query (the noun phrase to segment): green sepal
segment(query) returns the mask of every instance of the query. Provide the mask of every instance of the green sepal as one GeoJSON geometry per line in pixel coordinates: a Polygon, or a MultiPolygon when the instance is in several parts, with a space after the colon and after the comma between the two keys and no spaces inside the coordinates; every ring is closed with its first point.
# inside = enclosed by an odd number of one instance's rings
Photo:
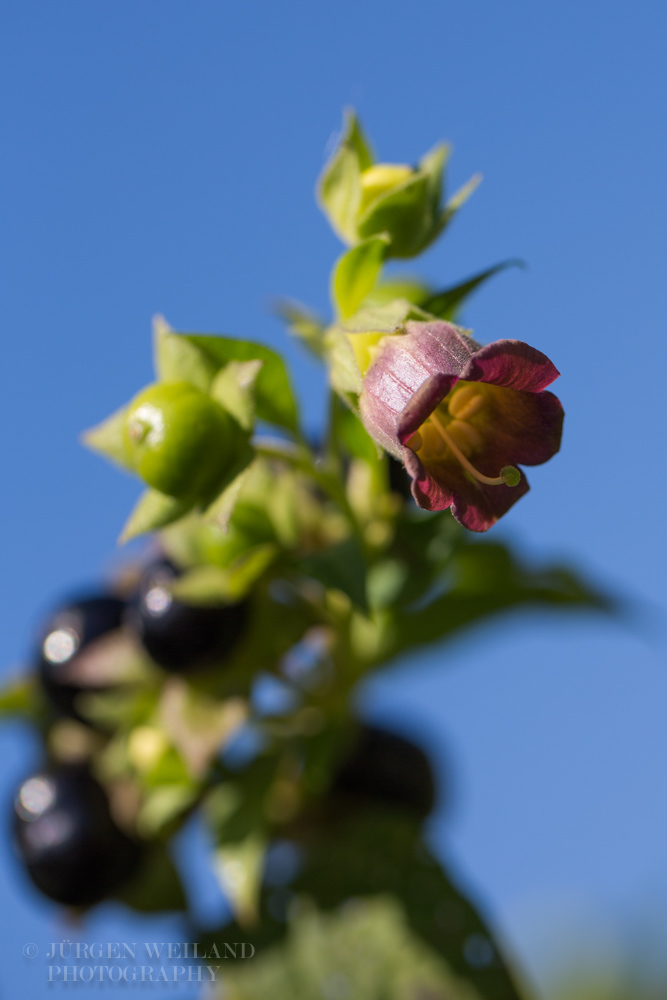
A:
{"type": "Polygon", "coordinates": [[[257,359],[264,363],[258,374],[256,384],[256,413],[258,418],[286,429],[295,434],[299,433],[298,409],[283,360],[280,355],[266,346],[248,341],[234,339],[216,335],[182,334],[181,336],[199,349],[214,366],[216,372],[231,361],[249,361],[257,359]]]}
{"type": "Polygon", "coordinates": [[[362,374],[356,361],[349,334],[389,334],[400,333],[401,326],[408,320],[426,320],[434,318],[406,299],[398,299],[379,307],[364,308],[343,323],[333,325],[327,330],[325,339],[331,384],[335,391],[348,403],[350,394],[357,395],[362,391],[362,374]]]}
{"type": "Polygon", "coordinates": [[[134,538],[146,533],[160,529],[174,522],[191,510],[194,505],[194,501],[174,498],[153,489],[148,489],[141,495],[124,526],[119,539],[120,543],[123,544],[134,538]]]}
{"type": "Polygon", "coordinates": [[[373,289],[385,259],[389,245],[389,237],[384,233],[364,241],[345,253],[336,263],[332,276],[332,299],[339,314],[343,320],[349,318],[358,310],[364,299],[373,289]]]}
{"type": "Polygon", "coordinates": [[[419,163],[419,171],[426,175],[429,185],[429,198],[431,211],[435,219],[439,211],[443,188],[443,174],[445,166],[451,154],[451,146],[446,143],[440,143],[422,157],[419,163]]]}
{"type": "Polygon", "coordinates": [[[375,156],[368,140],[363,131],[359,120],[353,108],[346,108],[344,114],[344,131],[345,139],[354,150],[357,156],[360,170],[363,171],[375,163],[375,156]]]}
{"type": "Polygon", "coordinates": [[[396,333],[403,324],[409,320],[426,321],[433,319],[433,315],[406,299],[397,299],[387,304],[379,307],[373,307],[361,310],[344,323],[344,330],[349,333],[375,331],[386,333],[396,333]]]}
{"type": "Polygon", "coordinates": [[[420,303],[424,309],[441,319],[450,321],[455,319],[460,308],[468,297],[490,278],[507,268],[514,267],[524,268],[526,266],[524,262],[518,259],[511,259],[502,262],[479,273],[455,285],[438,291],[432,292],[420,303]]]}
{"type": "Polygon", "coordinates": [[[430,203],[430,198],[432,185],[431,178],[424,173],[416,172],[405,181],[395,186],[372,202],[358,221],[358,238],[365,239],[384,232],[389,234],[390,242],[387,252],[387,257],[405,258],[414,256],[420,252],[428,242],[433,220],[430,203]]]}
{"type": "Polygon", "coordinates": [[[124,439],[124,428],[129,406],[124,406],[116,411],[102,422],[81,435],[81,441],[86,447],[108,459],[125,471],[134,472],[133,467],[128,457],[124,439]]]}
{"type": "Polygon", "coordinates": [[[256,404],[255,393],[256,382],[264,362],[258,358],[248,361],[232,361],[219,371],[214,379],[210,389],[211,396],[236,419],[242,428],[248,432],[252,431],[254,424],[256,404]]]}
{"type": "Polygon", "coordinates": [[[239,452],[233,467],[229,472],[227,479],[220,492],[214,500],[204,509],[204,519],[216,524],[221,530],[226,531],[242,488],[249,473],[251,464],[255,456],[254,450],[248,442],[239,452]]]}
{"type": "Polygon", "coordinates": [[[166,382],[187,382],[203,392],[208,392],[217,370],[215,364],[199,349],[184,337],[172,330],[162,316],[155,316],[153,323],[154,351],[154,365],[157,381],[166,382]]]}
{"type": "Polygon", "coordinates": [[[345,243],[354,244],[357,240],[357,218],[361,201],[361,172],[372,164],[372,155],[353,111],[347,111],[345,117],[344,128],[339,144],[324,168],[317,183],[317,197],[319,205],[327,216],[334,230],[345,243]]]}

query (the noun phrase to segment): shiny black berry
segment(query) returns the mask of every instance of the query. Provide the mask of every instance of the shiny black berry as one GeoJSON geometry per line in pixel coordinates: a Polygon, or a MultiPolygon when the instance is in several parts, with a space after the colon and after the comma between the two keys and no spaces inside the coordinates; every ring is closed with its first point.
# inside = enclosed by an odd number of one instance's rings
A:
{"type": "Polygon", "coordinates": [[[154,662],[167,671],[187,673],[219,664],[229,657],[244,633],[247,624],[248,608],[245,602],[227,605],[193,605],[179,600],[172,592],[172,586],[178,572],[169,562],[161,562],[150,568],[142,579],[136,598],[127,611],[127,621],[136,633],[147,652],[154,662]]]}
{"type": "Polygon", "coordinates": [[[37,655],[37,667],[43,688],[54,707],[64,714],[78,718],[75,704],[77,696],[83,691],[105,688],[105,682],[96,681],[94,659],[90,657],[83,658],[83,653],[89,653],[95,641],[119,628],[122,624],[125,607],[124,601],[109,595],[95,595],[71,602],[60,609],[49,621],[43,631],[37,655]]]}
{"type": "Polygon", "coordinates": [[[117,890],[137,869],[142,853],[141,848],[117,827],[112,818],[104,791],[83,766],[63,766],[38,772],[23,782],[14,801],[14,831],[18,852],[35,886],[44,894],[59,903],[74,906],[87,906],[99,902],[117,890]]]}
{"type": "Polygon", "coordinates": [[[332,792],[337,795],[399,807],[422,816],[427,815],[433,808],[435,796],[434,780],[429,762],[421,749],[402,737],[371,725],[363,725],[358,730],[355,741],[337,770],[332,785],[332,792]]]}

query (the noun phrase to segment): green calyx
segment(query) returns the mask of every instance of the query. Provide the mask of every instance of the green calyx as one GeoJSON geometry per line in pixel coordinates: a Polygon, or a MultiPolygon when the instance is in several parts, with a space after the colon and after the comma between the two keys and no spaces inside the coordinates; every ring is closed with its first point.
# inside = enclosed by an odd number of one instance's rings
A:
{"type": "Polygon", "coordinates": [[[126,412],[123,427],[123,441],[128,464],[150,486],[169,496],[195,501],[207,498],[223,478],[235,455],[241,430],[231,416],[210,396],[186,382],[164,382],[151,385],[134,397],[126,412]]]}

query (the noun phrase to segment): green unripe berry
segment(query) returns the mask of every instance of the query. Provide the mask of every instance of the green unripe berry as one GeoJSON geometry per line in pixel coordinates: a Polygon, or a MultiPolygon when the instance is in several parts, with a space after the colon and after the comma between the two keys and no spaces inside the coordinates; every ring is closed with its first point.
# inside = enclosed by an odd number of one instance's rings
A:
{"type": "Polygon", "coordinates": [[[150,486],[170,496],[186,499],[204,499],[222,479],[233,458],[241,431],[233,418],[210,396],[186,382],[155,383],[138,394],[129,405],[124,425],[124,442],[128,460],[139,476],[150,486]]]}

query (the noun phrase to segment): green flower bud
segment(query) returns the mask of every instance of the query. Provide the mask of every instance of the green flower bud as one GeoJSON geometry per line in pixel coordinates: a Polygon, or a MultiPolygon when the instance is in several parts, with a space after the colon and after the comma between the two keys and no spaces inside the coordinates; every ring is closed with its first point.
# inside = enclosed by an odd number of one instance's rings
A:
{"type": "Polygon", "coordinates": [[[353,112],[348,112],[340,142],[323,170],[318,187],[318,200],[337,234],[351,247],[380,234],[388,240],[387,257],[410,258],[420,253],[435,240],[478,183],[479,178],[475,177],[448,201],[443,203],[443,173],[450,147],[440,144],[424,156],[414,168],[405,164],[375,163],[372,152],[353,112]]]}
{"type": "Polygon", "coordinates": [[[185,382],[151,384],[133,399],[126,413],[123,436],[127,458],[132,467],[148,485],[170,496],[195,500],[208,498],[224,475],[234,458],[241,430],[231,416],[207,394],[185,382]]]}

